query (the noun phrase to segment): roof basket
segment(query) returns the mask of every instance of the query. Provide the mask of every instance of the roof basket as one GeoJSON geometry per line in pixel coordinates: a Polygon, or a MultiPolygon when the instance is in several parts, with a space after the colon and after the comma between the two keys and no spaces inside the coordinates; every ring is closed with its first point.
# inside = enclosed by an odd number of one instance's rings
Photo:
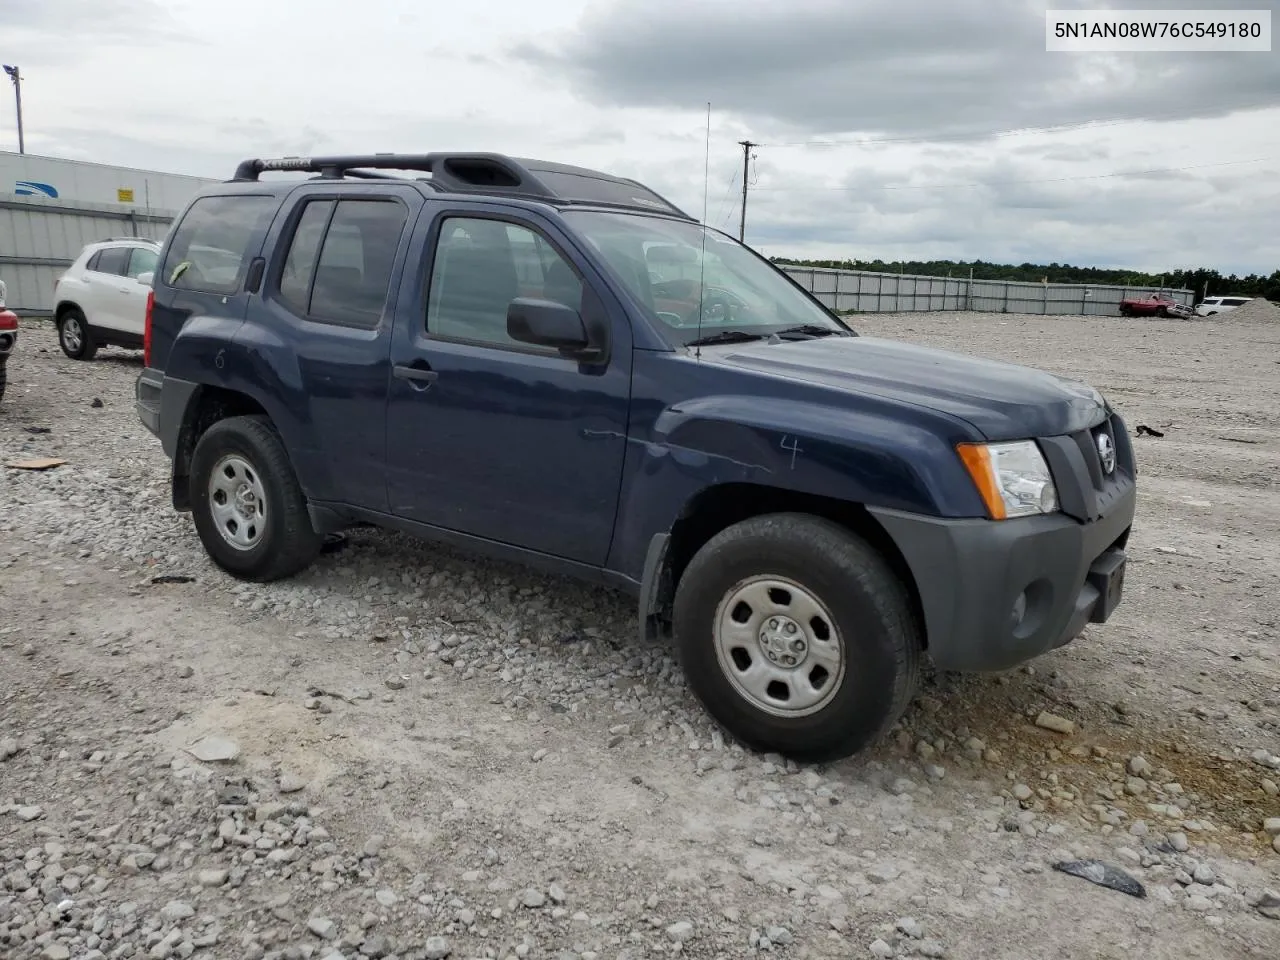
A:
{"type": "Polygon", "coordinates": [[[584,168],[533,160],[522,160],[495,153],[436,153],[422,154],[378,154],[243,160],[237,167],[232,181],[257,181],[263,172],[290,172],[317,173],[321,179],[401,179],[395,175],[376,171],[407,171],[430,174],[430,186],[440,192],[496,194],[569,203],[589,204],[658,211],[693,221],[690,216],[647,187],[635,181],[584,168]]]}

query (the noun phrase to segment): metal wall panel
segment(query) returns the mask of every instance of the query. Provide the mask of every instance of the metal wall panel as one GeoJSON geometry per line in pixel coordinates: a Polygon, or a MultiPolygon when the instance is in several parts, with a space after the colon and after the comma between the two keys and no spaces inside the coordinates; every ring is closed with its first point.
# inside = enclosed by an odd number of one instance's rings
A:
{"type": "Polygon", "coordinates": [[[162,240],[174,217],[196,191],[213,180],[63,159],[0,152],[0,277],[6,281],[8,308],[25,315],[50,314],[56,279],[88,243],[115,236],[143,236],[162,240]]]}
{"type": "Polygon", "coordinates": [[[73,261],[86,244],[112,237],[138,236],[163,239],[176,212],[154,211],[148,215],[108,208],[103,205],[10,197],[0,199],[0,275],[7,285],[7,308],[23,316],[47,315],[52,314],[54,289],[57,279],[73,261]]]}
{"type": "Polygon", "coordinates": [[[1141,297],[1163,292],[1182,304],[1192,305],[1195,296],[1191,290],[1112,285],[1052,284],[936,277],[787,265],[779,266],[829,307],[842,311],[854,310],[862,312],[955,311],[1003,312],[1028,314],[1118,316],[1120,300],[1132,297],[1141,297]]]}

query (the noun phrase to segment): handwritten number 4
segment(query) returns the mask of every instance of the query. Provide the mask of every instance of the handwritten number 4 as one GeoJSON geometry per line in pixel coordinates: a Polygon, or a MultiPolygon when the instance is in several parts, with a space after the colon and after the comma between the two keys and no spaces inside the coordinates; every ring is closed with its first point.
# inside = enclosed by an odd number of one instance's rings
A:
{"type": "Polygon", "coordinates": [[[798,444],[798,438],[793,438],[788,435],[783,437],[780,444],[781,449],[791,452],[790,468],[794,471],[797,454],[802,451],[798,444]],[[790,445],[787,444],[790,440],[790,445]]]}

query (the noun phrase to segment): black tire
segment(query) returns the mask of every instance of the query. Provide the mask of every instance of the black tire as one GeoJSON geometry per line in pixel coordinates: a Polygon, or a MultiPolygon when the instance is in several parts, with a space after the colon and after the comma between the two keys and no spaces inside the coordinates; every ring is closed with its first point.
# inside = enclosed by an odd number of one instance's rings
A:
{"type": "Polygon", "coordinates": [[[84,313],[77,307],[69,307],[58,315],[56,323],[60,347],[69,358],[82,361],[90,361],[94,359],[98,347],[84,313]],[[73,345],[68,344],[69,339],[73,341],[73,345]]]}
{"type": "Polygon", "coordinates": [[[323,538],[311,526],[306,501],[280,437],[265,416],[240,416],[217,421],[198,439],[189,470],[190,498],[195,526],[207,553],[220,568],[241,580],[264,582],[290,577],[308,567],[320,552],[323,538]],[[211,496],[210,483],[215,470],[228,457],[238,458],[238,462],[229,462],[232,472],[258,486],[265,509],[261,526],[237,517],[227,522],[252,539],[246,546],[237,549],[221,531],[230,528],[215,515],[215,496],[211,496]]]}
{"type": "Polygon", "coordinates": [[[0,360],[0,399],[2,401],[7,383],[7,358],[4,360],[0,360]]]}
{"type": "MultiPolygon", "coordinates": [[[[709,540],[696,554],[679,580],[674,603],[673,628],[687,683],[708,711],[729,733],[754,749],[779,753],[801,762],[829,762],[851,756],[884,735],[904,713],[917,688],[923,639],[907,589],[881,555],[865,541],[835,523],[807,514],[763,515],[735,524],[709,540]],[[760,576],[779,577],[805,589],[828,611],[843,649],[844,676],[827,674],[831,699],[806,716],[778,716],[741,694],[719,659],[715,627],[718,609],[744,580],[760,576]]],[[[775,617],[756,622],[754,614],[743,631],[749,639],[726,656],[742,668],[742,655],[771,669],[758,645],[759,631],[775,617]]],[[[815,687],[813,667],[808,673],[796,668],[788,676],[808,678],[815,687]]],[[[809,639],[816,650],[822,631],[814,631],[809,639]]]]}

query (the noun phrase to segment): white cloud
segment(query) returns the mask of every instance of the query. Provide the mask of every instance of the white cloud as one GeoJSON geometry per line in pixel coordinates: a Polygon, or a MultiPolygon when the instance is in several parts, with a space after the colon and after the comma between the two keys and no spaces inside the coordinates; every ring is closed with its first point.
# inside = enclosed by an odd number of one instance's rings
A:
{"type": "MultiPolygon", "coordinates": [[[[553,5],[494,0],[487,4],[411,7],[388,0],[249,0],[89,3],[84,0],[10,0],[0,6],[3,59],[22,65],[28,152],[225,178],[243,156],[311,153],[480,149],[565,161],[637,177],[695,215],[702,214],[705,102],[714,101],[708,220],[737,233],[742,138],[761,142],[750,185],[747,240],[769,255],[1057,261],[1154,269],[1196,265],[1269,273],[1279,266],[1280,107],[1248,110],[1280,89],[1280,62],[1274,54],[1170,55],[1099,59],[1043,52],[1042,5],[1015,0],[949,0],[773,3],[769,0],[564,0],[553,5]],[[980,138],[979,133],[1134,116],[1153,120],[980,138]],[[887,137],[906,141],[833,147],[794,145],[817,139],[857,140],[887,137]],[[1173,167],[1196,167],[1164,174],[1083,178],[1173,167]],[[1206,166],[1261,158],[1261,163],[1206,166]]],[[[17,148],[12,124],[0,119],[0,150],[17,148]]]]}

